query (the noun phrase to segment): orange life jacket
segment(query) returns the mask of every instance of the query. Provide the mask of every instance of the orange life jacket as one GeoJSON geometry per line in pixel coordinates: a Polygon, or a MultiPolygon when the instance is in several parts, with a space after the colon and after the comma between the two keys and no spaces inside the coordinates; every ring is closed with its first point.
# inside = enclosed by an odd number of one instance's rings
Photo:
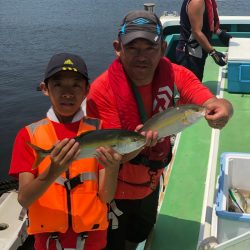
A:
{"type": "MultiPolygon", "coordinates": [[[[48,188],[44,194],[29,207],[28,212],[29,221],[28,234],[34,234],[48,232],[60,232],[65,233],[69,226],[71,225],[74,231],[77,233],[95,230],[104,230],[108,228],[107,209],[107,205],[101,201],[98,195],[98,165],[95,158],[77,160],[72,163],[68,171],[64,173],[48,188]]],[[[45,118],[26,127],[31,139],[31,143],[45,149],[50,149],[58,140],[53,125],[49,119],[45,118]]],[[[100,120],[95,119],[85,118],[80,124],[78,131],[78,135],[86,131],[99,129],[100,120]]],[[[48,155],[38,167],[38,173],[40,174],[50,165],[50,158],[48,155]]]]}

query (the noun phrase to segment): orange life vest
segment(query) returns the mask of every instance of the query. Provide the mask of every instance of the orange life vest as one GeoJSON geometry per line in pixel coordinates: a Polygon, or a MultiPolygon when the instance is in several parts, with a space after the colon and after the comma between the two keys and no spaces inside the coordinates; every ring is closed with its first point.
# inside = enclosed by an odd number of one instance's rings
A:
{"type": "MultiPolygon", "coordinates": [[[[46,192],[28,208],[29,222],[28,233],[33,234],[49,232],[60,232],[65,233],[69,226],[71,225],[74,231],[77,233],[95,230],[104,230],[108,228],[107,209],[107,205],[101,201],[98,195],[98,165],[95,158],[77,160],[72,163],[68,171],[62,174],[46,191],[46,192]],[[77,183],[79,185],[73,185],[77,183]]],[[[45,118],[26,127],[31,139],[31,143],[45,149],[50,149],[58,140],[53,125],[49,119],[45,118]]],[[[84,132],[91,130],[99,129],[99,120],[95,119],[85,118],[80,124],[78,131],[78,135],[84,132]]],[[[38,173],[40,174],[50,165],[50,159],[48,155],[38,167],[38,173]]]]}

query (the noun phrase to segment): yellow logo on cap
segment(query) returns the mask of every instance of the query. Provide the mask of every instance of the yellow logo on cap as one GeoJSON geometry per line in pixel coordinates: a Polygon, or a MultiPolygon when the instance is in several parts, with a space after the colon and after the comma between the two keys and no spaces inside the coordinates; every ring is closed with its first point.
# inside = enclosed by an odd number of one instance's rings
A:
{"type": "Polygon", "coordinates": [[[73,62],[69,59],[68,59],[64,61],[64,64],[68,64],[73,65],[73,62]]]}
{"type": "MultiPolygon", "coordinates": [[[[62,70],[66,71],[67,70],[72,71],[72,70],[76,72],[78,71],[76,68],[72,67],[62,67],[62,70]]],[[[70,60],[72,59],[68,59],[64,61],[64,65],[74,65],[74,63],[70,60]]]]}
{"type": "Polygon", "coordinates": [[[76,68],[68,67],[62,67],[62,70],[65,71],[73,71],[77,72],[78,70],[76,68]]]}

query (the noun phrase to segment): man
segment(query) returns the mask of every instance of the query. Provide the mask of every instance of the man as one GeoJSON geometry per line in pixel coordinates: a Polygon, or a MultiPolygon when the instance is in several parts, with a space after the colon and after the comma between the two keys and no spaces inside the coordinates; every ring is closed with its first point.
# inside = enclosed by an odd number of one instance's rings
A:
{"type": "Polygon", "coordinates": [[[180,38],[176,50],[176,59],[177,63],[184,66],[194,72],[198,78],[202,81],[204,69],[205,62],[208,55],[209,54],[219,66],[223,66],[227,64],[227,60],[224,54],[214,49],[211,43],[212,34],[214,33],[218,35],[222,43],[227,47],[231,36],[227,33],[219,29],[219,18],[217,10],[217,6],[215,0],[184,0],[182,6],[180,16],[180,38]]]}
{"type": "MultiPolygon", "coordinates": [[[[182,103],[194,103],[203,105],[209,110],[205,117],[213,127],[221,128],[226,124],[232,113],[232,106],[228,101],[216,98],[207,88],[202,85],[192,72],[181,66],[171,63],[164,55],[166,44],[163,39],[162,27],[158,17],[154,14],[146,11],[132,11],[125,16],[122,22],[118,37],[113,43],[117,57],[106,71],[91,84],[90,91],[87,97],[87,111],[88,115],[102,118],[104,128],[121,128],[131,130],[135,130],[139,124],[143,123],[153,115],[172,106],[174,83],[176,81],[182,103]]],[[[131,155],[123,157],[122,163],[126,159],[133,159],[124,163],[120,168],[115,198],[111,205],[111,215],[112,221],[109,228],[107,249],[121,250],[135,249],[138,244],[147,238],[156,220],[159,192],[159,180],[164,168],[169,162],[171,158],[171,148],[169,136],[155,145],[157,131],[148,131],[145,136],[152,141],[151,147],[146,147],[134,159],[131,155]]]]}

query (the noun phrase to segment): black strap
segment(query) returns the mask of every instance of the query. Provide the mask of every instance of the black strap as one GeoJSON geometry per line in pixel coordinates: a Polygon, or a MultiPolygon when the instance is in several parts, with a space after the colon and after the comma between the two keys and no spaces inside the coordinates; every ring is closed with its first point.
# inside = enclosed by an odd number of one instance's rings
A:
{"type": "Polygon", "coordinates": [[[148,119],[148,117],[145,110],[141,95],[140,94],[135,84],[131,81],[130,80],[131,84],[132,90],[134,94],[136,101],[136,102],[138,106],[140,119],[141,119],[142,123],[145,123],[148,119]]]}
{"type": "Polygon", "coordinates": [[[142,183],[134,183],[124,180],[119,177],[118,180],[127,184],[134,186],[148,186],[146,187],[150,186],[151,182],[150,181],[142,183]]]}
{"type": "Polygon", "coordinates": [[[81,239],[85,239],[88,238],[88,232],[81,232],[80,234],[79,232],[81,239]]]}
{"type": "Polygon", "coordinates": [[[100,120],[95,118],[88,118],[90,117],[86,118],[86,120],[84,117],[83,122],[85,122],[90,125],[94,126],[96,129],[97,131],[99,129],[100,125],[100,120]]]}
{"type": "Polygon", "coordinates": [[[136,157],[129,161],[132,164],[137,165],[142,164],[150,168],[151,169],[158,169],[166,167],[171,160],[172,158],[172,150],[170,150],[168,155],[165,159],[161,161],[157,160],[149,160],[146,155],[138,154],[136,157]]]}
{"type": "Polygon", "coordinates": [[[130,163],[137,165],[142,164],[150,168],[157,169],[164,168],[164,166],[165,166],[163,161],[154,160],[150,160],[145,156],[140,154],[138,155],[134,158],[131,161],[130,159],[130,163]]]}
{"type": "MultiPolygon", "coordinates": [[[[49,248],[50,244],[50,239],[53,240],[55,240],[56,244],[56,249],[59,250],[63,250],[64,248],[62,247],[60,239],[59,234],[58,232],[52,232],[51,234],[50,232],[49,238],[47,240],[46,245],[46,249],[51,249],[49,248]]],[[[88,232],[80,232],[78,236],[76,242],[76,246],[75,250],[77,250],[84,249],[85,241],[88,237],[88,232]]]]}
{"type": "Polygon", "coordinates": [[[49,250],[50,248],[50,240],[54,240],[56,245],[56,249],[59,250],[63,250],[63,248],[60,241],[59,234],[58,232],[52,232],[49,236],[46,242],[46,249],[49,250]]]}
{"type": "Polygon", "coordinates": [[[69,179],[64,182],[64,185],[67,190],[71,190],[78,185],[82,183],[80,176],[81,175],[78,175],[73,178],[69,179]]]}
{"type": "Polygon", "coordinates": [[[155,190],[157,187],[158,183],[158,179],[156,177],[158,170],[156,169],[150,169],[152,168],[148,169],[148,174],[150,178],[150,180],[146,182],[140,183],[134,183],[124,180],[120,178],[118,178],[120,182],[121,181],[127,184],[134,186],[140,186],[149,187],[153,190],[155,190]]]}
{"type": "Polygon", "coordinates": [[[162,177],[162,181],[163,185],[162,188],[162,192],[164,192],[166,187],[165,182],[164,171],[161,175],[162,177]]]}
{"type": "Polygon", "coordinates": [[[118,178],[119,180],[120,181],[133,186],[145,186],[149,187],[153,190],[155,190],[157,186],[158,181],[157,181],[156,177],[158,169],[161,169],[167,166],[171,160],[172,158],[172,150],[170,150],[169,154],[166,158],[166,159],[162,161],[158,161],[148,160],[149,159],[145,156],[139,154],[139,155],[130,161],[130,163],[135,164],[135,165],[142,164],[149,167],[148,172],[149,177],[150,175],[150,180],[146,182],[142,183],[134,183],[121,179],[123,178],[118,178]]]}

